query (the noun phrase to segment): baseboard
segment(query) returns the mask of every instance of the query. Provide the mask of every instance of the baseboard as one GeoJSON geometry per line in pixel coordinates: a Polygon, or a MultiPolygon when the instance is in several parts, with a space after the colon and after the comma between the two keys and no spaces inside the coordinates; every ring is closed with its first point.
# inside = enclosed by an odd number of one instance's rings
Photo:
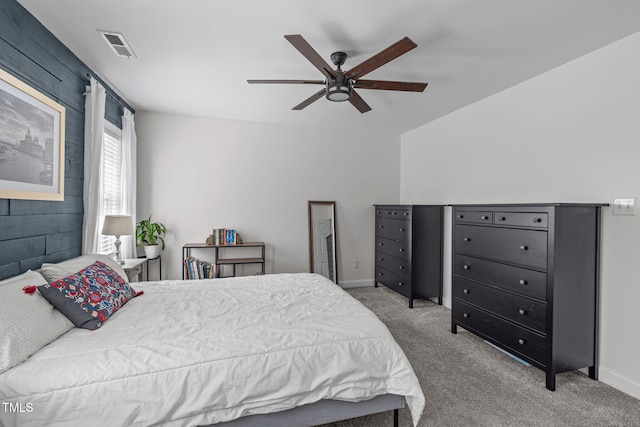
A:
{"type": "Polygon", "coordinates": [[[640,399],[640,384],[629,380],[622,377],[604,368],[600,367],[599,370],[599,380],[637,399],[640,399]]]}
{"type": "Polygon", "coordinates": [[[376,284],[375,283],[373,279],[368,279],[364,280],[339,281],[339,286],[344,289],[352,288],[365,287],[372,287],[376,284]]]}
{"type": "Polygon", "coordinates": [[[443,297],[443,306],[445,306],[447,308],[451,309],[452,305],[452,301],[450,297],[443,297]]]}

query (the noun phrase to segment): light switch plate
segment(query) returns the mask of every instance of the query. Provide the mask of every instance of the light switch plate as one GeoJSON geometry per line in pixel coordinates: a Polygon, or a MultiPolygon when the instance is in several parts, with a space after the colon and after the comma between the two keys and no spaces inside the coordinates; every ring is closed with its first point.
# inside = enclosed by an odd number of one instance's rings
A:
{"type": "Polygon", "coordinates": [[[636,210],[637,198],[615,198],[613,205],[613,215],[625,215],[636,216],[636,210]]]}

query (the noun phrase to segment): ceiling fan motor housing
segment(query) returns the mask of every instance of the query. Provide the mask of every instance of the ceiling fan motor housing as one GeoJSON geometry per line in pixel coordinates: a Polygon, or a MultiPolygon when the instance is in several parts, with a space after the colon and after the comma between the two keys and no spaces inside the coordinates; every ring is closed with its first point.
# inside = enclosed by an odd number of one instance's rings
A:
{"type": "Polygon", "coordinates": [[[331,60],[337,67],[335,79],[327,79],[327,85],[326,98],[331,101],[338,102],[346,101],[350,99],[353,85],[351,79],[345,77],[344,73],[341,69],[341,67],[345,62],[348,55],[344,52],[339,51],[331,54],[331,60]]]}

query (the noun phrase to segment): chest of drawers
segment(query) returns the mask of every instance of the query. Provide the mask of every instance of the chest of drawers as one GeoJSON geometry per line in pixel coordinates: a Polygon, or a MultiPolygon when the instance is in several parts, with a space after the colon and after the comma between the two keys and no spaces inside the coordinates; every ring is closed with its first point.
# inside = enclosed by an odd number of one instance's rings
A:
{"type": "Polygon", "coordinates": [[[459,326],[545,371],[547,388],[555,391],[555,377],[557,373],[586,368],[591,378],[598,379],[598,315],[599,253],[601,210],[601,204],[537,204],[533,205],[453,205],[452,264],[453,299],[452,308],[452,332],[456,333],[459,326]]]}
{"type": "Polygon", "coordinates": [[[375,205],[375,285],[381,284],[407,297],[409,301],[409,307],[413,308],[413,299],[437,298],[439,304],[442,304],[443,209],[443,205],[375,205]]]}

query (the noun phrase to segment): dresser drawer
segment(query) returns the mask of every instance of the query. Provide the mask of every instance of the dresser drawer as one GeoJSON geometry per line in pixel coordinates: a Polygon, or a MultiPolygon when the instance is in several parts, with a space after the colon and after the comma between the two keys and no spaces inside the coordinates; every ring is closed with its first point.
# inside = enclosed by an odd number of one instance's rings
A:
{"type": "Polygon", "coordinates": [[[494,223],[501,225],[522,226],[529,227],[542,228],[546,229],[548,226],[548,213],[532,213],[510,212],[495,212],[494,217],[494,223]]]}
{"type": "Polygon", "coordinates": [[[453,313],[454,321],[461,326],[481,335],[487,338],[491,338],[500,343],[509,351],[518,356],[524,356],[533,360],[542,365],[545,365],[546,341],[545,337],[528,330],[508,321],[454,299],[453,304],[453,313]]]}
{"type": "Polygon", "coordinates": [[[380,267],[376,267],[376,281],[400,293],[405,296],[409,297],[410,291],[411,281],[410,279],[388,271],[380,267]]]}
{"type": "Polygon", "coordinates": [[[456,210],[454,220],[457,223],[480,223],[493,224],[493,212],[487,211],[462,211],[456,210]]]}
{"type": "Polygon", "coordinates": [[[376,266],[381,267],[386,270],[406,277],[411,277],[411,265],[409,261],[400,259],[384,254],[378,252],[376,255],[376,266]]]}
{"type": "Polygon", "coordinates": [[[454,246],[457,253],[487,258],[543,269],[547,269],[547,233],[543,231],[461,225],[456,224],[455,229],[455,235],[454,246]]]}
{"type": "Polygon", "coordinates": [[[409,247],[407,242],[403,241],[392,240],[378,237],[376,239],[376,251],[382,253],[393,256],[397,258],[409,260],[409,247]]]}
{"type": "Polygon", "coordinates": [[[542,272],[537,271],[480,259],[462,255],[456,254],[453,260],[453,269],[454,275],[458,275],[525,295],[542,301],[546,301],[546,290],[547,274],[542,272]]]}
{"type": "Polygon", "coordinates": [[[376,220],[376,236],[382,237],[394,240],[409,241],[409,228],[411,224],[410,221],[377,217],[376,220]]]}
{"type": "Polygon", "coordinates": [[[478,306],[495,314],[502,316],[519,324],[536,330],[545,335],[546,317],[546,304],[535,302],[530,299],[505,292],[497,288],[490,287],[458,277],[454,277],[454,297],[471,304],[478,306]]]}
{"type": "Polygon", "coordinates": [[[381,207],[376,208],[376,217],[382,217],[396,219],[404,219],[406,220],[411,219],[411,209],[405,208],[381,207]]]}

